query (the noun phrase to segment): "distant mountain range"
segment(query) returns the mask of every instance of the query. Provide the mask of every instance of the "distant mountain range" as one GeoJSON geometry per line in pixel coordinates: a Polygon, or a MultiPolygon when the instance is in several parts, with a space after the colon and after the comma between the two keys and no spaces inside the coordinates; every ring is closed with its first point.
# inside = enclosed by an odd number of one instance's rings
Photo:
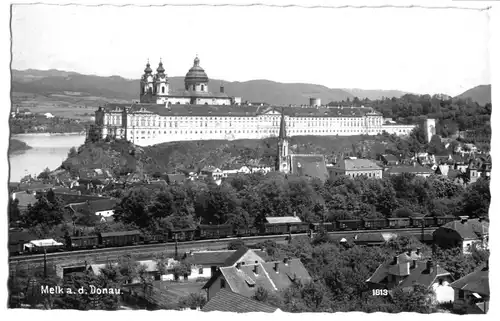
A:
{"type": "Polygon", "coordinates": [[[487,103],[491,103],[492,100],[491,95],[491,85],[480,85],[466,91],[463,93],[457,96],[457,98],[469,98],[476,102],[480,105],[484,106],[487,103]]]}
{"type": "MultiPolygon", "coordinates": [[[[12,88],[13,92],[47,95],[52,94],[66,94],[70,91],[82,96],[91,96],[122,100],[135,100],[139,98],[139,80],[132,80],[117,76],[104,77],[57,70],[41,70],[29,69],[27,70],[12,70],[12,88]]],[[[333,101],[351,100],[355,97],[362,99],[379,99],[383,97],[398,98],[408,93],[403,91],[393,90],[336,89],[320,85],[299,83],[282,83],[265,80],[254,80],[242,82],[231,82],[214,79],[210,79],[209,85],[211,92],[219,92],[220,84],[224,82],[225,92],[232,96],[241,97],[243,101],[258,102],[265,102],[270,104],[283,105],[293,104],[297,105],[308,104],[310,97],[321,98],[323,105],[333,101]]],[[[459,96],[464,97],[469,97],[481,104],[486,100],[491,101],[491,89],[489,85],[475,87],[459,96]]],[[[184,77],[168,77],[171,89],[179,89],[184,87],[184,77]]]]}
{"type": "MultiPolygon", "coordinates": [[[[12,88],[14,92],[18,92],[38,94],[51,94],[69,92],[78,92],[82,95],[87,95],[114,99],[129,100],[138,99],[139,93],[139,80],[130,80],[118,76],[104,77],[57,70],[39,70],[29,69],[27,70],[12,70],[12,88]]],[[[299,83],[282,83],[265,80],[256,80],[241,82],[230,82],[211,78],[209,84],[211,92],[219,92],[220,84],[224,82],[225,92],[232,96],[242,97],[243,101],[260,102],[282,105],[294,104],[299,105],[309,103],[309,97],[321,98],[322,103],[326,104],[332,101],[352,100],[354,97],[374,99],[382,97],[400,97],[406,92],[396,91],[349,89],[334,89],[319,85],[299,83]]],[[[184,77],[168,77],[171,89],[184,88],[184,77]]]]}

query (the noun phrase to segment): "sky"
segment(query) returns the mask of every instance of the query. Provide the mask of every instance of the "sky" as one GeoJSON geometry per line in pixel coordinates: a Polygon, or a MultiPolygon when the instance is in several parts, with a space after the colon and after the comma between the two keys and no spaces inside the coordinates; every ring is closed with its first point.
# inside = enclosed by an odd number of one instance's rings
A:
{"type": "Polygon", "coordinates": [[[95,7],[73,6],[21,5],[12,8],[12,69],[56,69],[103,76],[119,75],[126,78],[137,79],[142,75],[148,58],[155,70],[161,57],[168,76],[184,76],[192,65],[196,55],[210,78],[237,81],[261,79],[290,83],[312,83],[334,88],[350,88],[400,90],[416,93],[443,93],[455,96],[475,86],[490,83],[488,47],[489,36],[487,11],[455,9],[407,9],[395,8],[373,9],[321,9],[246,7],[123,7],[103,6],[95,7]]]}

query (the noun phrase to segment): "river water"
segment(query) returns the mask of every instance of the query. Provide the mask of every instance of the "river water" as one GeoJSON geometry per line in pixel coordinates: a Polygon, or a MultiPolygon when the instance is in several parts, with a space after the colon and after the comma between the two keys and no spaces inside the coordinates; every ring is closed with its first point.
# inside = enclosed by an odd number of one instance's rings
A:
{"type": "Polygon", "coordinates": [[[10,182],[17,182],[26,175],[31,174],[38,174],[48,167],[51,171],[60,166],[62,162],[67,158],[67,155],[71,147],[78,147],[84,143],[85,139],[85,135],[70,134],[62,135],[36,134],[19,134],[11,137],[24,142],[33,148],[28,150],[16,152],[15,154],[9,156],[10,168],[10,182]]]}

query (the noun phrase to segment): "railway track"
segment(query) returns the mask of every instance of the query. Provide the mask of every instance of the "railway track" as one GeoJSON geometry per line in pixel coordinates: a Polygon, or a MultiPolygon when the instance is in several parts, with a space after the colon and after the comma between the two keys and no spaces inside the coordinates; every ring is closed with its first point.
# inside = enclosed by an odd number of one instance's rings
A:
{"type": "MultiPolygon", "coordinates": [[[[46,255],[47,263],[52,263],[76,260],[104,261],[107,259],[116,258],[124,255],[131,254],[150,255],[156,252],[174,252],[175,248],[175,243],[157,243],[153,244],[149,244],[108,248],[100,248],[87,250],[47,253],[46,255]]],[[[248,245],[253,245],[267,240],[271,240],[280,243],[286,242],[288,234],[283,234],[279,235],[269,235],[244,237],[240,238],[236,237],[216,239],[179,242],[176,246],[179,253],[188,250],[206,250],[225,249],[230,241],[240,239],[244,241],[248,245]]],[[[339,231],[329,232],[329,235],[341,237],[357,234],[380,233],[403,233],[418,234],[422,233],[422,228],[412,228],[410,229],[391,229],[369,230],[339,231]]],[[[38,265],[44,263],[44,254],[38,254],[34,255],[26,255],[9,257],[9,266],[28,264],[38,265]]],[[[438,227],[423,228],[424,233],[434,231],[438,227]]],[[[309,233],[301,233],[297,234],[292,234],[292,237],[303,236],[307,236],[309,233]]]]}

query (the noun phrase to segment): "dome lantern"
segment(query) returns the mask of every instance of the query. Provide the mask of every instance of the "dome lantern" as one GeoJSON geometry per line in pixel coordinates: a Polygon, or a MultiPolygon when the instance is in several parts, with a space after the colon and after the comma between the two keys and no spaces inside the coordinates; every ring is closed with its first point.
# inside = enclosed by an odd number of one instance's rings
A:
{"type": "Polygon", "coordinates": [[[190,84],[203,83],[208,83],[208,77],[203,68],[200,67],[200,60],[197,56],[195,57],[193,66],[188,72],[185,77],[185,81],[186,85],[190,84]]]}

